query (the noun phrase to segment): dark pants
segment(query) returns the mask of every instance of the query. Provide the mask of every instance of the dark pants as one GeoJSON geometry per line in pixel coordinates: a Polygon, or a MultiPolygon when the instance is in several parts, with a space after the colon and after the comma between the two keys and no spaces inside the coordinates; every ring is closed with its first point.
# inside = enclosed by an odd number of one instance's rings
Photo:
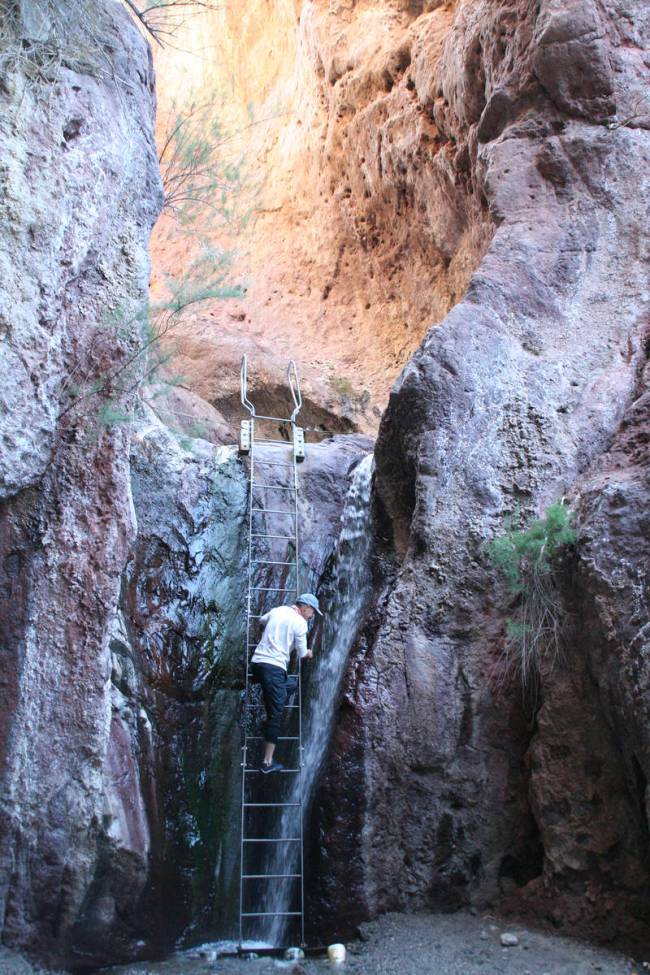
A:
{"type": "Polygon", "coordinates": [[[264,730],[264,740],[269,743],[277,744],[283,710],[286,703],[288,694],[294,689],[293,679],[280,667],[264,663],[253,663],[251,672],[254,680],[261,684],[267,718],[264,730]]]}

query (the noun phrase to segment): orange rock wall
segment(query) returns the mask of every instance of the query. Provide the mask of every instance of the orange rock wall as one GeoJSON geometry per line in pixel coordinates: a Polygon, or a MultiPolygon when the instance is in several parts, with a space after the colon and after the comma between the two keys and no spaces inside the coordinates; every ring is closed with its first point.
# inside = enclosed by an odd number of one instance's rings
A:
{"type": "MultiPolygon", "coordinates": [[[[238,133],[223,149],[244,157],[248,181],[240,206],[254,206],[255,220],[235,240],[216,233],[216,242],[237,247],[232,279],[246,283],[246,297],[203,305],[175,330],[176,368],[190,378],[192,388],[231,420],[238,415],[238,362],[243,351],[251,354],[253,375],[275,404],[288,357],[298,359],[307,398],[306,422],[327,430],[351,427],[373,432],[393,381],[431,324],[440,320],[461,296],[491,237],[491,225],[475,195],[467,164],[468,146],[437,128],[432,119],[434,101],[443,97],[433,86],[433,72],[455,11],[455,4],[389,2],[269,2],[250,0],[243,10],[230,6],[191,17],[176,46],[157,52],[159,125],[162,134],[173,99],[224,101],[220,112],[229,131],[238,133]]],[[[189,257],[188,243],[169,220],[161,222],[154,245],[154,265],[158,273],[189,257]]]]}

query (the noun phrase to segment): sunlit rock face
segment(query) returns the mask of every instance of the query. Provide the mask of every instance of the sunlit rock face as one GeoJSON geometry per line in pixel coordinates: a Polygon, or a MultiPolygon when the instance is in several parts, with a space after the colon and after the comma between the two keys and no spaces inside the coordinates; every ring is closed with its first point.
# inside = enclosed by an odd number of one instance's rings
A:
{"type": "Polygon", "coordinates": [[[438,130],[465,145],[468,172],[498,229],[461,302],[428,334],[393,388],[377,444],[377,486],[389,531],[385,585],[353,664],[334,745],[334,759],[314,825],[322,884],[316,906],[330,918],[338,901],[349,920],[390,909],[437,905],[533,904],[535,911],[600,936],[634,932],[648,937],[647,694],[647,601],[645,401],[637,383],[646,361],[647,283],[648,116],[642,108],[648,25],[648,5],[559,4],[549,1],[538,5],[475,3],[459,5],[426,84],[438,130]],[[566,608],[574,613],[562,664],[543,670],[541,702],[523,707],[521,688],[498,677],[509,601],[483,550],[486,539],[503,530],[504,513],[538,514],[564,495],[579,509],[577,595],[566,581],[566,608]],[[363,794],[363,810],[350,799],[363,794]]]}
{"type": "MultiPolygon", "coordinates": [[[[287,357],[295,357],[302,371],[307,423],[317,429],[375,431],[392,382],[432,322],[438,322],[460,297],[492,234],[493,222],[478,188],[475,169],[476,137],[462,120],[453,130],[433,110],[440,102],[436,67],[453,22],[455,4],[375,2],[264,3],[254,0],[241,9],[228,4],[190,19],[177,44],[193,53],[186,56],[173,49],[156,54],[160,113],[159,142],[165,138],[172,101],[204,103],[215,98],[229,132],[240,132],[223,150],[243,157],[252,185],[239,204],[253,207],[253,223],[234,240],[216,233],[213,239],[238,249],[232,276],[249,287],[244,299],[202,305],[169,339],[177,353],[174,366],[191,380],[192,388],[232,421],[239,400],[231,377],[242,351],[251,353],[254,384],[277,407],[287,357]]],[[[188,259],[192,244],[183,244],[163,219],[154,241],[154,279],[188,259]]],[[[465,84],[474,85],[469,67],[465,84]]]]}

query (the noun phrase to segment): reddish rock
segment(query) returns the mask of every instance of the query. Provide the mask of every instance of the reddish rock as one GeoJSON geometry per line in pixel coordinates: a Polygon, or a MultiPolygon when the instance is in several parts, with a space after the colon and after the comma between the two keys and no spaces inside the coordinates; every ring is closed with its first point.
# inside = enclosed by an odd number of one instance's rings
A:
{"type": "Polygon", "coordinates": [[[371,630],[352,663],[331,765],[319,798],[320,861],[326,871],[314,896],[324,920],[354,892],[353,920],[392,909],[511,904],[519,891],[534,894],[537,914],[605,938],[624,931],[648,939],[647,743],[643,647],[647,525],[643,444],[638,403],[625,420],[645,358],[644,322],[649,307],[643,249],[650,145],[640,119],[618,128],[612,114],[641,84],[646,8],[628,3],[624,17],[599,5],[476,3],[459,7],[428,85],[439,137],[463,142],[469,185],[487,204],[498,229],[463,298],[427,336],[394,387],[377,446],[377,490],[389,524],[381,599],[371,630]],[[524,517],[540,514],[554,499],[581,491],[577,594],[566,583],[566,600],[580,614],[565,668],[544,677],[538,721],[529,722],[518,684],[496,680],[509,601],[484,555],[484,541],[502,530],[504,514],[520,509],[524,517]],[[596,478],[593,465],[606,454],[620,424],[637,466],[596,478]],[[350,816],[347,831],[336,810],[350,816]]]}
{"type": "Polygon", "coordinates": [[[543,703],[538,716],[538,728],[530,749],[532,803],[546,853],[543,876],[523,893],[526,906],[548,909],[556,920],[606,937],[646,935],[650,906],[648,879],[650,871],[650,811],[648,785],[650,774],[650,669],[648,665],[648,568],[650,561],[649,502],[650,498],[649,371],[646,364],[635,394],[609,447],[577,481],[573,493],[579,515],[578,560],[570,596],[573,621],[561,666],[543,677],[543,703]]]}
{"type": "MultiPolygon", "coordinates": [[[[164,133],[182,78],[190,100],[203,101],[203,92],[229,92],[226,104],[215,110],[236,135],[229,145],[243,166],[244,184],[238,207],[255,206],[255,220],[232,241],[223,231],[208,234],[213,241],[234,246],[233,279],[247,285],[244,298],[204,304],[169,336],[177,370],[232,423],[238,420],[237,367],[242,350],[251,354],[253,387],[274,405],[283,394],[287,356],[297,358],[303,380],[305,424],[317,431],[375,433],[391,385],[432,322],[439,322],[464,292],[470,276],[492,237],[493,222],[469,181],[469,153],[464,130],[452,133],[438,125],[438,59],[449,38],[456,3],[399,4],[382,0],[370,4],[314,2],[272,8],[262,0],[250,0],[244,19],[234,7],[206,13],[187,24],[180,47],[199,54],[193,58],[171,49],[156,53],[160,103],[160,130],[164,133]],[[217,55],[212,60],[201,55],[208,35],[217,55]]],[[[163,271],[174,271],[193,246],[163,219],[153,238],[155,288],[163,286],[163,271]]],[[[484,97],[468,73],[474,101],[484,97]]]]}

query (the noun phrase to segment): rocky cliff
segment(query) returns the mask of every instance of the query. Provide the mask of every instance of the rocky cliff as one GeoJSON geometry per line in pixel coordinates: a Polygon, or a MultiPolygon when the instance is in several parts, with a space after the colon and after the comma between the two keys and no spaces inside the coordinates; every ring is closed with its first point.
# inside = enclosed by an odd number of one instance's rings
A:
{"type": "Polygon", "coordinates": [[[596,928],[603,937],[647,933],[648,905],[648,873],[650,869],[647,708],[649,684],[647,668],[648,608],[648,364],[642,368],[636,390],[608,447],[577,479],[572,492],[581,523],[573,578],[567,581],[567,596],[571,612],[566,655],[561,670],[544,676],[542,705],[530,751],[530,797],[544,850],[548,851],[541,877],[524,892],[526,900],[534,909],[540,905],[558,922],[596,928]]]}
{"type": "MultiPolygon", "coordinates": [[[[148,297],[148,235],[161,203],[153,136],[153,78],[147,45],[120,6],[78,8],[67,38],[60,22],[25,3],[5,37],[3,199],[12,230],[5,253],[3,396],[2,774],[0,880],[3,943],[71,969],[165,951],[180,937],[232,932],[238,847],[239,745],[247,476],[233,449],[179,439],[135,395],[137,380],[146,367],[142,336],[132,333],[148,297]],[[118,415],[105,379],[128,371],[126,415],[118,415]],[[88,34],[89,23],[102,40],[99,48],[88,34]]],[[[330,564],[350,469],[371,445],[357,438],[344,438],[308,453],[300,519],[311,528],[303,549],[306,583],[315,587],[330,564]]]]}
{"type": "MultiPolygon", "coordinates": [[[[153,132],[154,84],[149,47],[121,4],[43,5],[24,2],[8,9],[1,39],[3,245],[2,476],[2,672],[0,882],[3,943],[71,969],[166,950],[178,937],[232,932],[236,877],[240,744],[238,720],[242,673],[246,474],[233,449],[178,439],[136,395],[147,368],[145,316],[149,278],[148,237],[162,202],[153,132]]],[[[331,560],[350,469],[370,446],[364,441],[345,438],[308,454],[300,518],[311,527],[303,548],[304,584],[316,587],[331,560]]]]}
{"type": "MultiPolygon", "coordinates": [[[[24,946],[55,959],[70,943],[70,931],[87,908],[109,917],[137,896],[144,875],[126,847],[113,850],[130,883],[122,888],[122,904],[105,897],[100,908],[86,899],[108,838],[104,788],[111,742],[110,653],[109,625],[118,600],[121,576],[135,528],[129,487],[128,434],[122,425],[100,423],[101,403],[85,394],[133,355],[138,339],[127,326],[147,299],[148,237],[162,201],[152,129],[154,79],[147,46],[119,5],[50,5],[25,2],[4,5],[2,29],[1,131],[2,241],[2,589],[2,667],[0,883],[4,943],[24,946]]],[[[130,826],[134,837],[141,824],[135,807],[130,826]]]]}
{"type": "Polygon", "coordinates": [[[352,918],[391,909],[509,902],[605,936],[634,929],[647,937],[648,841],[645,635],[647,628],[647,553],[644,548],[645,488],[642,373],[647,360],[647,205],[648,115],[642,113],[648,9],[643,5],[485,3],[457,4],[436,58],[427,58],[427,86],[413,57],[402,82],[416,93],[496,225],[495,235],[461,302],[427,336],[394,387],[377,442],[377,491],[388,518],[392,562],[377,611],[353,664],[319,819],[318,861],[329,883],[321,888],[321,907],[340,895],[352,918]],[[485,556],[484,541],[502,529],[505,513],[539,514],[564,495],[580,510],[575,578],[565,584],[570,620],[562,665],[543,673],[541,706],[525,707],[518,686],[495,679],[509,602],[485,556]],[[364,809],[351,808],[346,796],[359,795],[361,779],[364,809]]]}

